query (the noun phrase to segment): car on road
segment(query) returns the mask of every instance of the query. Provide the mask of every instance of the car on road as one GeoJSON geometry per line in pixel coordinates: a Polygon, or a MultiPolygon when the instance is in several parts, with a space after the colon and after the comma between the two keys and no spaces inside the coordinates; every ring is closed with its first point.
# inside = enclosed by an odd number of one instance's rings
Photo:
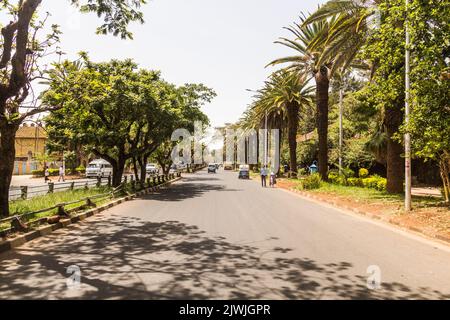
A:
{"type": "Polygon", "coordinates": [[[180,172],[181,172],[181,170],[179,166],[175,164],[173,164],[170,166],[169,173],[170,174],[176,174],[180,172]]]}
{"type": "Polygon", "coordinates": [[[233,170],[233,164],[230,162],[225,162],[224,165],[224,170],[233,170]]]}
{"type": "Polygon", "coordinates": [[[87,178],[105,177],[112,176],[113,171],[112,166],[109,162],[103,159],[98,159],[91,161],[86,168],[86,172],[85,174],[87,178]]]}
{"type": "Polygon", "coordinates": [[[209,164],[208,167],[207,171],[209,172],[207,173],[216,173],[217,169],[216,164],[209,164]]]}
{"type": "Polygon", "coordinates": [[[247,165],[241,165],[239,166],[238,177],[240,179],[248,179],[250,178],[249,171],[249,166],[247,165]]]}
{"type": "Polygon", "coordinates": [[[146,165],[146,172],[151,175],[158,175],[160,170],[159,171],[159,167],[154,163],[150,163],[146,165]]]}

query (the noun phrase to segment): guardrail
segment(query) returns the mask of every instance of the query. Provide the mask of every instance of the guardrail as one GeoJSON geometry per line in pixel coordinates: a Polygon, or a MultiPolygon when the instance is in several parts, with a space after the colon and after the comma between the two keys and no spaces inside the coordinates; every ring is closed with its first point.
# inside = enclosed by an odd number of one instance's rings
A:
{"type": "MultiPolygon", "coordinates": [[[[129,180],[127,176],[123,177],[122,182],[120,185],[109,192],[88,197],[76,200],[70,202],[60,203],[48,208],[43,209],[18,215],[14,215],[0,220],[0,224],[10,223],[11,227],[0,231],[0,237],[4,237],[11,232],[20,231],[28,231],[31,225],[40,224],[44,222],[53,223],[57,223],[61,217],[70,217],[70,213],[79,210],[96,206],[92,200],[104,198],[114,198],[119,193],[124,193],[129,186],[132,192],[133,192],[159,185],[175,178],[181,176],[181,172],[176,174],[170,174],[147,177],[145,183],[137,182],[134,178],[134,176],[130,176],[129,180]],[[56,216],[50,218],[47,216],[31,221],[28,220],[29,217],[42,213],[53,211],[56,210],[56,216]],[[82,205],[66,211],[66,207],[72,205],[84,202],[86,203],[82,205]]],[[[102,181],[99,178],[97,181],[93,180],[97,186],[101,186],[102,181]]],[[[111,180],[110,178],[106,180],[110,186],[111,180]]],[[[88,187],[89,184],[84,184],[84,187],[88,187]]],[[[55,192],[54,188],[51,192],[55,192]]]]}

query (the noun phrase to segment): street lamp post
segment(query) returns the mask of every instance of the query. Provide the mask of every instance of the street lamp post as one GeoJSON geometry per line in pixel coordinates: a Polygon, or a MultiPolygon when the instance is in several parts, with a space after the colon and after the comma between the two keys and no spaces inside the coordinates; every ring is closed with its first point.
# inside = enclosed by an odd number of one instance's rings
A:
{"type": "Polygon", "coordinates": [[[405,52],[405,116],[406,132],[404,137],[405,145],[405,211],[407,212],[411,211],[411,138],[408,127],[409,123],[410,113],[410,37],[408,16],[409,4],[409,0],[405,0],[406,9],[406,14],[405,27],[406,31],[405,52]]]}

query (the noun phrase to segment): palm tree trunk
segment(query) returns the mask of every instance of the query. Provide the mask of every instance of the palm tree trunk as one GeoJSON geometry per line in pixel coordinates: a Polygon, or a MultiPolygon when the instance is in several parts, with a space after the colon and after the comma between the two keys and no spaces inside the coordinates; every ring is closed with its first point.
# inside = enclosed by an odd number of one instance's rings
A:
{"type": "Polygon", "coordinates": [[[316,90],[317,123],[318,137],[318,167],[319,173],[323,180],[327,181],[328,163],[328,112],[329,90],[329,84],[328,69],[324,66],[315,74],[316,90]]]}
{"type": "Polygon", "coordinates": [[[403,146],[398,141],[394,139],[394,135],[398,132],[402,123],[403,115],[400,107],[385,108],[385,120],[388,139],[387,144],[387,193],[403,193],[404,169],[404,160],[402,157],[403,151],[404,153],[403,146]]]}
{"type": "Polygon", "coordinates": [[[297,157],[296,153],[297,149],[297,143],[298,121],[299,107],[298,103],[294,102],[289,104],[287,109],[288,119],[288,141],[289,145],[290,163],[290,168],[292,173],[296,176],[297,170],[297,157]]]}

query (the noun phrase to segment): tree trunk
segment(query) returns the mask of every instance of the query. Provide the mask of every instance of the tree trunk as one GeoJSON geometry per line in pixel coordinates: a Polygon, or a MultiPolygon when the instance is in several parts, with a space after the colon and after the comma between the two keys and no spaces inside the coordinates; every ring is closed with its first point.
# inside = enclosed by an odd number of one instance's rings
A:
{"type": "Polygon", "coordinates": [[[120,155],[119,156],[118,161],[114,161],[111,163],[113,167],[113,177],[112,179],[113,187],[118,187],[122,182],[122,177],[124,172],[125,164],[125,157],[120,155]]]}
{"type": "Polygon", "coordinates": [[[323,180],[327,181],[328,163],[328,112],[329,90],[329,84],[328,69],[325,67],[321,67],[319,71],[315,74],[316,90],[316,96],[317,118],[316,118],[318,134],[318,170],[323,180]]]}
{"type": "Polygon", "coordinates": [[[9,125],[5,125],[0,128],[0,153],[1,157],[0,166],[0,216],[5,217],[9,216],[9,190],[11,182],[14,167],[15,153],[15,135],[17,130],[17,126],[9,125]]]}
{"type": "Polygon", "coordinates": [[[138,180],[139,179],[139,175],[137,161],[136,157],[132,157],[133,166],[133,170],[135,178],[135,180],[138,180]]]}
{"type": "Polygon", "coordinates": [[[146,169],[148,156],[145,155],[139,158],[138,157],[138,162],[141,170],[140,173],[140,182],[144,184],[146,179],[147,174],[146,169]]]}
{"type": "Polygon", "coordinates": [[[446,204],[450,202],[450,176],[449,178],[450,170],[450,155],[446,152],[444,152],[444,153],[441,157],[439,165],[440,165],[440,173],[443,185],[443,193],[446,204]]]}
{"type": "Polygon", "coordinates": [[[291,172],[296,176],[297,170],[297,157],[296,153],[297,149],[297,142],[298,122],[299,104],[294,102],[289,105],[287,110],[288,116],[288,141],[289,145],[290,165],[291,172]]]}
{"type": "Polygon", "coordinates": [[[386,130],[388,138],[387,143],[387,192],[395,194],[403,192],[404,170],[404,159],[402,155],[404,151],[403,146],[396,140],[394,140],[394,135],[398,132],[403,120],[403,114],[401,108],[392,107],[394,108],[385,108],[385,118],[386,130]]]}

